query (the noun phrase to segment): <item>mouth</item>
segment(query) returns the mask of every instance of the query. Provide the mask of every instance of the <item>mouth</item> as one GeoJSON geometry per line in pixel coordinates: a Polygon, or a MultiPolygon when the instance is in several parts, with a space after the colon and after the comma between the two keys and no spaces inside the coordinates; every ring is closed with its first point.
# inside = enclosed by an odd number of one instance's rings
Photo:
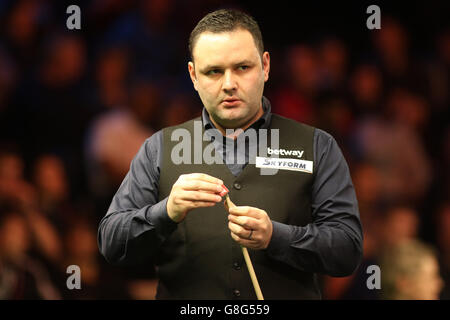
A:
{"type": "Polygon", "coordinates": [[[223,100],[222,99],[222,104],[226,107],[233,107],[238,105],[241,101],[239,98],[235,97],[229,97],[223,100]]]}

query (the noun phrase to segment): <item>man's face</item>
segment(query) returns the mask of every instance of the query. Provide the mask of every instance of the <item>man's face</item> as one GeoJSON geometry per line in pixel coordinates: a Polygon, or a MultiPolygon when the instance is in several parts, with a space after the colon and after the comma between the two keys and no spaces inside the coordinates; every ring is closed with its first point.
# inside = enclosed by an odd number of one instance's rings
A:
{"type": "Polygon", "coordinates": [[[214,123],[219,125],[223,128],[246,128],[263,114],[261,101],[265,82],[267,81],[270,67],[270,60],[268,52],[264,52],[262,59],[260,55],[250,32],[244,29],[237,29],[230,32],[216,33],[205,32],[198,37],[193,50],[193,62],[189,62],[188,69],[195,88],[214,123]]]}

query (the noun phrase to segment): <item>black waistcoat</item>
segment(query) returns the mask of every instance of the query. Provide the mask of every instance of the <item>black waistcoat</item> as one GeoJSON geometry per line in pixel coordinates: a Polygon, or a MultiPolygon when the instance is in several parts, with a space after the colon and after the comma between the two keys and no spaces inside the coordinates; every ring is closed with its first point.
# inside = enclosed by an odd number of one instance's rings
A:
{"type": "MultiPolygon", "coordinates": [[[[227,214],[221,202],[213,207],[196,209],[189,212],[185,220],[179,224],[176,230],[161,247],[157,257],[157,266],[159,281],[157,299],[257,299],[239,245],[231,238],[228,226],[227,214]]],[[[194,121],[202,121],[198,117],[181,125],[163,129],[163,159],[160,177],[159,200],[165,199],[170,193],[172,186],[181,174],[199,172],[208,174],[221,179],[230,190],[230,197],[236,205],[252,206],[265,210],[272,220],[291,225],[303,226],[311,222],[311,187],[314,174],[299,171],[285,170],[278,170],[275,175],[260,175],[260,169],[250,162],[236,178],[224,164],[174,164],[171,159],[172,148],[181,141],[171,141],[172,133],[177,129],[186,129],[194,140],[194,121]]],[[[320,293],[315,274],[294,269],[285,263],[269,258],[265,250],[249,250],[250,255],[265,299],[320,299],[320,293]]],[[[273,114],[269,129],[279,129],[279,149],[303,151],[301,159],[295,156],[279,155],[275,157],[313,161],[313,140],[314,128],[273,114]]],[[[204,141],[202,151],[211,142],[204,141]]],[[[196,150],[192,142],[192,159],[196,150]]],[[[269,148],[271,139],[267,138],[269,148]]]]}

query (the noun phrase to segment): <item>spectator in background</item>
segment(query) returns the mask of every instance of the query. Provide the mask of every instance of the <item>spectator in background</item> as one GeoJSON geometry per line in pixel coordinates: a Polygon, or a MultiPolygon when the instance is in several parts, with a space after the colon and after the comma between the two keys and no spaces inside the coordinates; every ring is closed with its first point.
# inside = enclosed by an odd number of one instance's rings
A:
{"type": "Polygon", "coordinates": [[[346,96],[346,87],[348,80],[348,54],[346,45],[343,41],[335,37],[326,36],[319,44],[315,50],[317,58],[317,68],[315,72],[318,74],[318,82],[313,105],[315,117],[315,121],[317,126],[333,135],[341,147],[345,157],[350,159],[350,155],[348,151],[348,142],[354,126],[354,118],[351,107],[346,96]]]}
{"type": "Polygon", "coordinates": [[[349,88],[353,114],[360,119],[369,116],[373,116],[382,111],[383,85],[381,73],[377,67],[372,64],[364,63],[357,66],[350,77],[349,88]]]}
{"type": "Polygon", "coordinates": [[[82,38],[72,34],[62,32],[51,36],[48,40],[48,45],[46,48],[45,54],[40,75],[42,84],[50,89],[57,89],[71,86],[78,83],[82,79],[86,64],[86,48],[84,40],[82,38]]]}
{"type": "Polygon", "coordinates": [[[155,84],[145,80],[137,80],[130,85],[129,97],[127,105],[117,107],[101,115],[92,123],[87,138],[86,147],[87,166],[89,170],[90,187],[92,192],[97,198],[107,200],[116,189],[128,171],[130,163],[144,141],[154,133],[155,129],[151,126],[160,124],[159,116],[161,108],[160,95],[159,89],[155,84]]]}
{"type": "Polygon", "coordinates": [[[363,226],[364,224],[363,235],[364,240],[363,247],[364,256],[359,266],[351,276],[345,277],[336,277],[322,276],[324,299],[333,300],[377,300],[379,297],[377,290],[369,290],[367,286],[367,280],[368,276],[367,269],[369,266],[378,264],[378,258],[380,243],[379,235],[380,221],[372,219],[371,224],[367,224],[367,219],[365,222],[362,215],[361,216],[363,226]]]}
{"type": "Polygon", "coordinates": [[[60,158],[54,155],[47,154],[41,156],[36,160],[34,170],[34,182],[38,192],[40,207],[42,210],[50,212],[61,202],[67,199],[69,192],[69,187],[67,181],[67,177],[64,166],[60,158]]]}
{"type": "Polygon", "coordinates": [[[24,179],[24,165],[20,156],[12,151],[3,151],[0,156],[0,238],[0,298],[11,299],[73,299],[129,298],[128,289],[121,279],[116,279],[111,267],[102,268],[96,242],[95,223],[92,218],[84,218],[93,215],[90,211],[76,211],[72,205],[68,203],[69,191],[64,167],[61,159],[53,155],[42,155],[34,162],[33,173],[34,186],[24,179]],[[66,286],[66,268],[70,265],[78,265],[82,269],[83,291],[70,291],[66,286]]]}
{"type": "Polygon", "coordinates": [[[351,147],[349,143],[351,140],[351,135],[353,132],[355,124],[355,120],[349,102],[341,95],[333,94],[329,94],[317,99],[316,121],[319,127],[333,135],[341,147],[345,157],[351,161],[351,152],[350,154],[351,147]]]}
{"type": "Polygon", "coordinates": [[[429,122],[429,113],[430,107],[424,97],[415,92],[400,87],[398,88],[394,88],[388,97],[387,101],[386,110],[388,119],[391,119],[397,125],[402,126],[409,130],[418,133],[420,138],[423,134],[429,122]]]}
{"type": "Polygon", "coordinates": [[[61,265],[64,269],[70,265],[77,265],[82,270],[81,285],[82,290],[68,290],[66,287],[63,291],[63,299],[79,299],[83,300],[98,299],[126,299],[131,298],[123,278],[113,273],[111,268],[103,264],[98,252],[95,225],[94,221],[87,214],[78,214],[71,217],[66,227],[63,240],[65,252],[63,263],[61,265]]]}
{"type": "Polygon", "coordinates": [[[22,158],[16,153],[12,151],[4,151],[0,156],[0,204],[10,204],[13,212],[20,213],[27,224],[27,227],[32,244],[32,251],[28,252],[44,264],[46,268],[52,268],[57,269],[62,257],[61,243],[57,229],[52,223],[41,211],[38,202],[37,192],[34,186],[24,179],[24,164],[22,158]]]}
{"type": "Polygon", "coordinates": [[[438,209],[437,214],[434,221],[435,222],[436,236],[437,247],[439,248],[440,256],[440,268],[442,272],[444,283],[444,287],[441,295],[441,299],[450,299],[450,203],[447,202],[441,205],[438,209]]]}
{"type": "Polygon", "coordinates": [[[383,186],[381,198],[387,202],[400,201],[418,204],[424,197],[431,181],[431,168],[428,156],[421,137],[417,131],[426,123],[426,112],[422,112],[426,106],[420,98],[407,91],[401,90],[391,92],[388,98],[386,110],[383,115],[367,118],[360,122],[353,133],[354,139],[353,156],[359,159],[366,159],[376,166],[378,175],[383,186]]]}
{"type": "Polygon", "coordinates": [[[162,127],[167,127],[177,125],[189,120],[190,119],[197,116],[200,116],[201,112],[201,108],[195,109],[193,100],[188,95],[184,94],[176,94],[170,101],[164,111],[162,127]]]}
{"type": "Polygon", "coordinates": [[[14,151],[5,149],[0,149],[0,201],[8,200],[15,196],[18,192],[19,194],[24,185],[23,177],[24,165],[22,158],[14,151]]]}
{"type": "Polygon", "coordinates": [[[104,112],[127,104],[128,96],[126,83],[129,78],[129,54],[126,47],[113,47],[100,51],[94,71],[96,83],[94,85],[97,89],[95,92],[97,96],[94,102],[95,104],[94,108],[100,109],[98,111],[104,112]]]}
{"type": "Polygon", "coordinates": [[[436,253],[433,248],[417,240],[408,240],[397,244],[386,249],[381,256],[381,291],[383,299],[404,300],[434,300],[439,299],[439,294],[442,288],[443,282],[439,272],[439,267],[436,253]]]}
{"type": "MultiPolygon", "coordinates": [[[[418,233],[419,221],[417,212],[413,209],[402,205],[393,205],[383,211],[379,204],[371,209],[379,212],[371,212],[375,214],[368,217],[366,212],[361,212],[362,223],[364,223],[364,257],[362,262],[358,269],[352,277],[341,279],[334,278],[330,281],[332,290],[341,287],[336,298],[343,299],[364,299],[375,300],[383,297],[378,290],[369,290],[366,283],[368,277],[367,268],[371,265],[380,265],[380,261],[383,250],[398,246],[403,243],[418,239],[418,233]]],[[[384,269],[381,267],[381,278],[384,278],[384,269]]]]}
{"type": "Polygon", "coordinates": [[[379,202],[382,198],[382,186],[380,178],[379,178],[376,166],[368,161],[363,160],[357,163],[353,168],[353,172],[352,176],[357,196],[361,219],[368,219],[367,223],[363,223],[363,225],[371,226],[370,220],[376,216],[377,208],[380,204],[379,202]]]}
{"type": "Polygon", "coordinates": [[[450,66],[450,29],[449,27],[437,35],[436,40],[436,54],[430,58],[426,65],[427,89],[428,94],[431,105],[436,113],[440,114],[448,112],[448,108],[450,101],[450,94],[449,90],[450,84],[450,76],[449,72],[450,66]]]}
{"type": "Polygon", "coordinates": [[[36,61],[36,53],[39,49],[40,41],[48,23],[48,4],[44,1],[20,0],[15,2],[11,9],[10,13],[6,18],[3,32],[5,41],[10,49],[12,54],[17,60],[22,72],[25,73],[32,69],[36,61]]]}
{"type": "Polygon", "coordinates": [[[180,69],[177,64],[183,62],[183,57],[178,55],[183,52],[184,47],[179,47],[178,31],[174,22],[171,18],[174,13],[174,1],[160,0],[139,0],[133,10],[121,17],[111,26],[104,39],[106,43],[117,45],[124,45],[129,47],[132,55],[131,63],[131,72],[141,77],[150,77],[158,80],[162,83],[169,83],[172,77],[178,74],[180,69]]]}
{"type": "MultiPolygon", "coordinates": [[[[324,291],[324,296],[326,299],[357,300],[375,300],[386,297],[381,296],[379,290],[370,290],[366,284],[368,277],[367,268],[372,265],[380,265],[380,260],[384,250],[390,249],[411,241],[417,241],[419,221],[416,211],[408,207],[400,205],[393,205],[384,211],[382,211],[379,205],[371,210],[378,208],[378,212],[373,212],[369,217],[366,212],[360,210],[362,223],[364,226],[364,256],[360,265],[353,275],[344,278],[324,277],[323,281],[324,291]]],[[[369,183],[364,188],[360,188],[361,191],[367,192],[376,189],[376,186],[369,183]]],[[[367,175],[370,171],[370,166],[366,165],[361,170],[366,171],[367,175]]],[[[355,191],[361,185],[359,181],[355,179],[355,191]]],[[[384,278],[384,269],[381,267],[381,278],[384,278]]],[[[389,264],[389,259],[383,262],[389,264]]],[[[360,192],[358,195],[358,200],[360,194],[364,194],[360,192]]],[[[386,299],[393,299],[391,296],[386,299]]],[[[363,196],[363,199],[368,197],[363,196]]]]}
{"type": "Polygon", "coordinates": [[[287,49],[286,56],[286,61],[285,72],[287,75],[285,78],[286,83],[279,90],[274,93],[273,101],[274,111],[281,115],[309,125],[314,125],[316,120],[315,117],[315,102],[319,89],[319,63],[317,55],[314,49],[307,45],[295,45],[287,49]]]}
{"type": "Polygon", "coordinates": [[[67,216],[74,213],[75,201],[71,197],[70,188],[66,168],[61,158],[55,155],[49,154],[43,154],[36,159],[33,165],[33,171],[32,173],[33,183],[36,189],[37,203],[41,211],[45,216],[56,228],[60,232],[63,228],[66,222],[65,220],[67,216]]]}
{"type": "Polygon", "coordinates": [[[381,242],[379,247],[383,248],[387,248],[395,246],[400,243],[417,238],[419,229],[420,222],[417,211],[410,207],[402,205],[394,205],[386,210],[385,213],[381,218],[381,232],[380,236],[381,242]]]}
{"type": "Polygon", "coordinates": [[[320,92],[325,93],[340,94],[346,91],[348,59],[348,54],[346,45],[339,39],[335,37],[328,37],[322,40],[318,48],[318,52],[320,81],[320,92]]]}
{"type": "MultiPolygon", "coordinates": [[[[131,113],[138,122],[152,131],[160,130],[163,115],[165,110],[166,102],[163,100],[164,94],[163,88],[158,83],[145,78],[138,78],[130,84],[129,93],[129,109],[131,113]]],[[[184,105],[189,109],[188,101],[185,101],[184,105]]]]}
{"type": "Polygon", "coordinates": [[[153,133],[152,125],[158,124],[159,118],[157,114],[160,107],[158,89],[150,82],[130,75],[130,50],[125,44],[107,47],[99,53],[95,70],[95,75],[97,92],[96,103],[98,107],[93,107],[100,111],[90,124],[85,140],[84,151],[89,189],[94,198],[98,211],[103,211],[111,195],[128,170],[130,161],[139,148],[140,144],[153,133]],[[127,82],[132,82],[128,86],[127,82]]]}
{"type": "Polygon", "coordinates": [[[17,141],[23,147],[24,157],[30,160],[45,152],[57,152],[68,164],[68,172],[73,192],[81,192],[83,183],[82,148],[83,137],[90,115],[85,94],[87,87],[84,80],[87,61],[87,56],[85,40],[77,34],[61,32],[62,33],[51,34],[45,41],[42,58],[38,65],[32,78],[22,85],[16,93],[17,97],[15,101],[16,105],[26,116],[19,122],[23,124],[23,131],[17,141]]]}
{"type": "Polygon", "coordinates": [[[30,252],[33,240],[32,236],[33,232],[30,228],[30,223],[29,219],[18,212],[21,210],[3,206],[0,213],[0,299],[60,299],[60,295],[57,289],[52,283],[48,272],[43,264],[38,260],[30,256],[30,252]]]}
{"type": "Polygon", "coordinates": [[[3,46],[0,38],[0,136],[2,141],[12,141],[23,132],[19,121],[18,120],[23,118],[22,111],[14,106],[12,96],[18,84],[21,75],[18,69],[19,67],[12,57],[8,54],[7,50],[3,46]]]}
{"type": "Polygon", "coordinates": [[[377,250],[380,246],[382,221],[381,215],[382,205],[380,201],[382,186],[378,177],[376,169],[370,162],[360,162],[355,165],[352,176],[358,201],[361,221],[364,228],[364,259],[375,259],[377,254],[377,250]]]}
{"type": "Polygon", "coordinates": [[[441,188],[440,193],[441,197],[445,199],[450,199],[450,126],[447,125],[442,141],[442,145],[440,145],[440,149],[442,153],[440,155],[440,159],[438,169],[439,167],[440,176],[439,183],[441,188]]]}
{"type": "Polygon", "coordinates": [[[450,117],[450,54],[450,27],[448,27],[437,34],[435,38],[436,46],[435,52],[429,56],[426,62],[426,73],[427,94],[426,98],[429,106],[429,122],[425,138],[429,153],[433,160],[433,166],[439,174],[435,175],[434,188],[430,193],[437,196],[431,200],[434,204],[442,199],[446,199],[450,198],[450,129],[448,120],[450,117]]]}
{"type": "Polygon", "coordinates": [[[411,54],[409,39],[409,35],[407,31],[401,23],[392,17],[383,16],[382,28],[373,32],[373,45],[375,49],[377,64],[381,69],[383,76],[383,81],[387,88],[402,86],[407,87],[413,90],[423,92],[424,88],[423,77],[422,71],[414,57],[411,54]]]}
{"type": "Polygon", "coordinates": [[[19,74],[17,70],[17,66],[12,59],[0,43],[0,115],[3,116],[3,112],[7,109],[10,98],[11,91],[16,85],[18,78],[19,74]]]}

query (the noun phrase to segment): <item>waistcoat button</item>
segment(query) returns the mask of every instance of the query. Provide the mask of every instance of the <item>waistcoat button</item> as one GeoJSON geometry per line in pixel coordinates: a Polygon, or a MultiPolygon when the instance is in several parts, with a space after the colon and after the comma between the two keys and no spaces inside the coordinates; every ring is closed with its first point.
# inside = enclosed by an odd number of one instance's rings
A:
{"type": "Polygon", "coordinates": [[[236,270],[240,270],[241,268],[239,263],[238,262],[234,262],[233,264],[233,268],[236,270]]]}
{"type": "Polygon", "coordinates": [[[241,295],[239,290],[236,289],[234,290],[233,291],[234,296],[239,297],[241,295]]]}
{"type": "Polygon", "coordinates": [[[242,188],[241,184],[240,184],[237,182],[236,181],[233,185],[236,190],[240,190],[242,188]]]}

